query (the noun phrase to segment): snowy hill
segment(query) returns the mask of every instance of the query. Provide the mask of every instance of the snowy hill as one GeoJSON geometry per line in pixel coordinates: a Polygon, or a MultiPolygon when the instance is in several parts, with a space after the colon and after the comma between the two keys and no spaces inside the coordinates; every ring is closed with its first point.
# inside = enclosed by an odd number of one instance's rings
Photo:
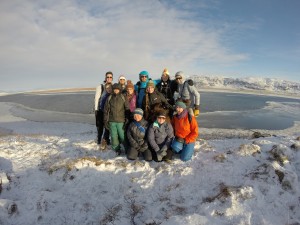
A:
{"type": "Polygon", "coordinates": [[[267,78],[255,78],[251,77],[247,78],[230,78],[215,76],[216,77],[210,76],[195,75],[190,77],[194,80],[196,87],[200,89],[203,88],[224,89],[235,90],[241,90],[248,91],[273,93],[278,94],[287,95],[300,96],[300,83],[283,80],[267,78]]]}

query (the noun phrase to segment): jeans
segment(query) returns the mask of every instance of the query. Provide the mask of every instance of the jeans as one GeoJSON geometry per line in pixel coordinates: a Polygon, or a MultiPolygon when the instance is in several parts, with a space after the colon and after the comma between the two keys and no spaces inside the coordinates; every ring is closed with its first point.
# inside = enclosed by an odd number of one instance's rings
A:
{"type": "Polygon", "coordinates": [[[180,159],[183,161],[187,161],[191,159],[193,155],[194,151],[195,143],[193,142],[194,143],[185,144],[187,143],[181,144],[180,144],[174,139],[171,146],[174,152],[180,154],[180,159]]]}

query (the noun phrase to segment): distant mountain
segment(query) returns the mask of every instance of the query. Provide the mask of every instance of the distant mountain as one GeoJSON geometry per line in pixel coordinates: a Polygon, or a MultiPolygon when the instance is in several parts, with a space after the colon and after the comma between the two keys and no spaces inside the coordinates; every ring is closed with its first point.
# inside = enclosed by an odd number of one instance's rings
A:
{"type": "Polygon", "coordinates": [[[285,95],[300,96],[300,83],[283,80],[268,78],[255,78],[251,77],[245,78],[228,78],[224,77],[195,75],[190,77],[194,80],[194,84],[198,89],[205,88],[218,89],[239,90],[250,91],[264,93],[271,93],[285,95]]]}

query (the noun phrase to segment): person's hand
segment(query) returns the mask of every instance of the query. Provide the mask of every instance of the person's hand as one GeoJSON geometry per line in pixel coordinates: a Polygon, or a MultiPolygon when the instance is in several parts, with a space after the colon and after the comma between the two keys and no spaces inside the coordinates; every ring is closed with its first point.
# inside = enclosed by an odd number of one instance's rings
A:
{"type": "Polygon", "coordinates": [[[199,116],[200,112],[200,110],[198,109],[194,109],[194,116],[197,117],[199,116]]]}
{"type": "Polygon", "coordinates": [[[176,141],[181,142],[179,143],[184,143],[186,141],[182,138],[178,137],[176,137],[176,141]]]}

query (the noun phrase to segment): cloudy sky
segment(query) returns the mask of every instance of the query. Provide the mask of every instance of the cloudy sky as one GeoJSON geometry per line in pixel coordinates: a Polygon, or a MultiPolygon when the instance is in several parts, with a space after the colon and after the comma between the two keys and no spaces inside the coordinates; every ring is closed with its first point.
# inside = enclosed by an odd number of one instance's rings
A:
{"type": "Polygon", "coordinates": [[[115,82],[121,73],[136,83],[140,70],[148,70],[153,78],[159,78],[163,68],[167,67],[172,75],[181,70],[188,75],[221,75],[231,77],[266,77],[284,79],[299,82],[300,64],[300,0],[226,0],[197,0],[193,1],[179,0],[74,0],[0,0],[0,91],[11,91],[72,87],[93,87],[103,80],[104,73],[110,70],[114,72],[115,82]]]}

